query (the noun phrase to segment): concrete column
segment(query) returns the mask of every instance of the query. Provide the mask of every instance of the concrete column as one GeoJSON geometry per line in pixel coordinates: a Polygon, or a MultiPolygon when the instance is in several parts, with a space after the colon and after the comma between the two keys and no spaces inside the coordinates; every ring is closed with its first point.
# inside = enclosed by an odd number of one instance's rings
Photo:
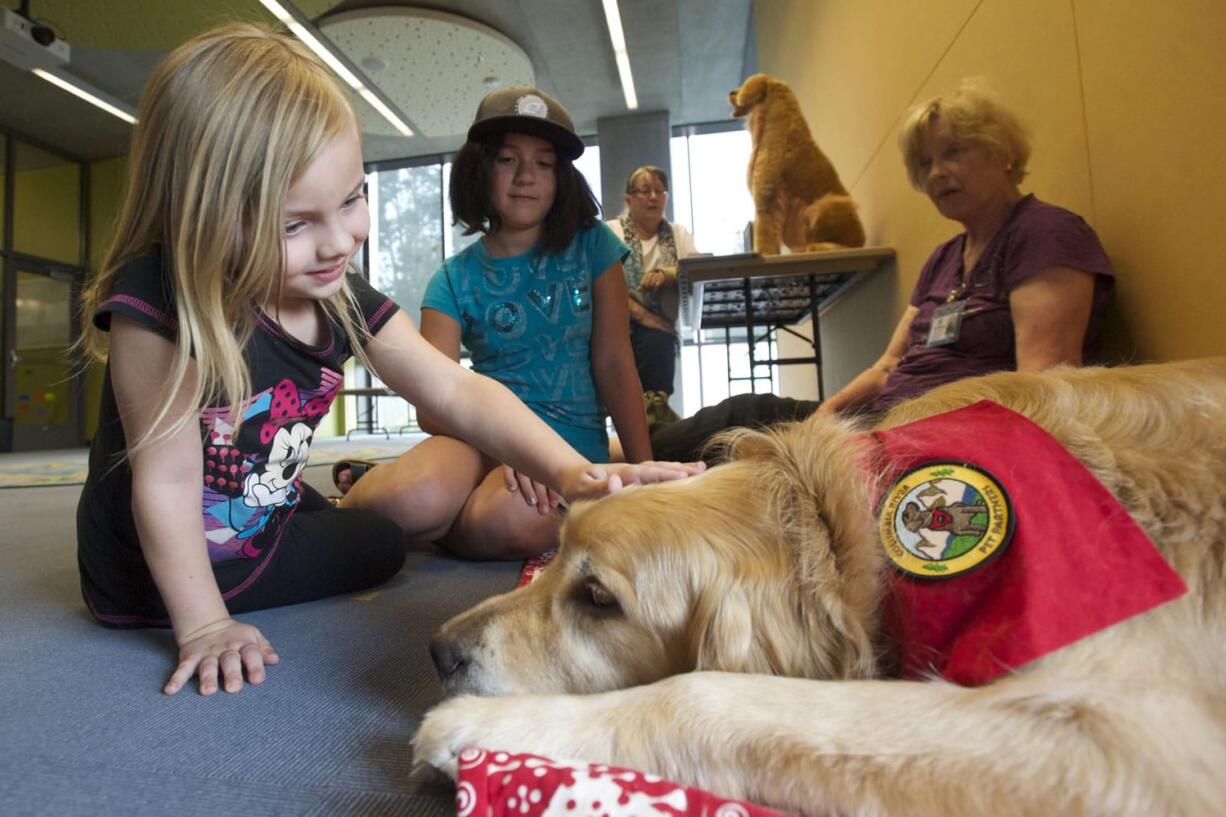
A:
{"type": "MultiPolygon", "coordinates": [[[[664,168],[672,179],[670,160],[670,141],[671,135],[668,111],[653,111],[598,119],[597,124],[600,154],[602,198],[601,204],[606,220],[618,216],[624,208],[625,181],[630,172],[643,165],[649,164],[664,168]]],[[[670,221],[673,217],[671,196],[666,215],[670,221]]]]}

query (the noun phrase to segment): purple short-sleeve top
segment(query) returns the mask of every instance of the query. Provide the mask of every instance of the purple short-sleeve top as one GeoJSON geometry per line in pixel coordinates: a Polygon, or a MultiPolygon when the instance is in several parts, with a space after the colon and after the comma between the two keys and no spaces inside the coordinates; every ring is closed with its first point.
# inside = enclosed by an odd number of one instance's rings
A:
{"type": "Polygon", "coordinates": [[[951,344],[929,346],[927,342],[934,312],[960,284],[965,232],[940,245],[928,259],[913,290],[910,303],[919,310],[910,328],[907,352],[869,408],[877,412],[944,383],[970,376],[1016,369],[1014,326],[1009,306],[1009,293],[1026,279],[1049,267],[1062,266],[1083,271],[1095,277],[1093,303],[1083,349],[1083,359],[1092,360],[1097,355],[1103,319],[1115,278],[1109,260],[1095,232],[1079,215],[1027,195],[1016,204],[1006,224],[997,232],[969,274],[964,297],[966,302],[958,336],[951,344]]]}

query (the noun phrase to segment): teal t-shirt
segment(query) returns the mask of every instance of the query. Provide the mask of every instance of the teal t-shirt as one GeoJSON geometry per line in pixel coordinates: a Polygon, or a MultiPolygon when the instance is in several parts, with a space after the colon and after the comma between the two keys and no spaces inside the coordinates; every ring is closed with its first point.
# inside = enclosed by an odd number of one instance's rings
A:
{"type": "Polygon", "coordinates": [[[597,393],[589,359],[592,330],[592,282],[630,252],[603,222],[578,233],[565,252],[541,256],[535,251],[509,258],[492,258],[480,240],[446,261],[429,282],[422,303],[422,309],[435,309],[460,323],[462,344],[471,354],[474,370],[504,384],[580,453],[595,462],[608,460],[608,442],[605,426],[606,410],[597,393]]]}

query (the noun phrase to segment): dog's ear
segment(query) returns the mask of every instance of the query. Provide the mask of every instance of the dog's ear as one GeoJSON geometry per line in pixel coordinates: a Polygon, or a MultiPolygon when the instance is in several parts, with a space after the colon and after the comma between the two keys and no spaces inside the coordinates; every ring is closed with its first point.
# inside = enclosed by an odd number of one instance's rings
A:
{"type": "Polygon", "coordinates": [[[745,80],[740,87],[729,94],[730,103],[739,111],[738,116],[765,99],[769,82],[767,75],[759,73],[752,75],[745,80]]]}
{"type": "Polygon", "coordinates": [[[845,678],[869,674],[857,669],[856,642],[847,638],[822,614],[820,623],[813,623],[813,610],[798,601],[798,588],[789,585],[792,576],[783,575],[770,582],[730,582],[719,588],[709,588],[699,599],[692,622],[693,669],[817,678],[845,678]]]}
{"type": "Polygon", "coordinates": [[[695,671],[710,670],[737,672],[763,671],[753,665],[754,639],[754,618],[745,593],[739,586],[733,584],[720,588],[709,588],[699,597],[691,623],[691,643],[695,651],[693,663],[695,671]]]}
{"type": "MultiPolygon", "coordinates": [[[[857,443],[850,423],[812,416],[804,422],[776,426],[768,431],[737,430],[720,435],[711,443],[725,445],[730,461],[754,463],[753,483],[767,518],[767,527],[790,553],[791,575],[800,609],[772,617],[759,614],[757,651],[765,655],[777,653],[784,662],[792,660],[779,639],[770,636],[772,622],[787,628],[790,615],[798,615],[815,664],[810,671],[821,677],[857,677],[870,674],[874,662],[873,635],[876,629],[883,557],[872,520],[866,474],[861,468],[857,443]]],[[[760,598],[758,605],[772,605],[771,597],[760,598]]]]}

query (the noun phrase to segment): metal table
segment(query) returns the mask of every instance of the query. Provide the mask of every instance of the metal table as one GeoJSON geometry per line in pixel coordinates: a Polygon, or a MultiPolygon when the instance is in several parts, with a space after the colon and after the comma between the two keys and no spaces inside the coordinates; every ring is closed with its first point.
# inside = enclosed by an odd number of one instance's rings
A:
{"type": "Polygon", "coordinates": [[[821,351],[819,317],[866,277],[894,261],[894,249],[886,247],[861,248],[772,256],[750,253],[725,256],[700,256],[681,259],[678,264],[678,280],[681,314],[694,332],[708,329],[742,327],[746,329],[749,350],[751,383],[756,365],[814,364],[817,369],[818,399],[824,399],[821,371],[821,351]],[[813,356],[756,360],[754,329],[765,328],[764,338],[781,329],[803,339],[812,346],[813,356]],[[786,327],[808,318],[812,323],[812,338],[807,338],[786,327]]]}
{"type": "Polygon", "coordinates": [[[346,432],[346,441],[353,432],[361,432],[370,435],[380,432],[384,434],[386,439],[390,439],[390,432],[383,426],[377,424],[377,402],[380,397],[395,396],[394,392],[385,387],[358,387],[356,388],[343,388],[338,393],[339,397],[353,396],[358,399],[355,406],[356,412],[354,427],[346,432]],[[361,398],[367,398],[367,407],[364,413],[361,407],[361,398]]]}

